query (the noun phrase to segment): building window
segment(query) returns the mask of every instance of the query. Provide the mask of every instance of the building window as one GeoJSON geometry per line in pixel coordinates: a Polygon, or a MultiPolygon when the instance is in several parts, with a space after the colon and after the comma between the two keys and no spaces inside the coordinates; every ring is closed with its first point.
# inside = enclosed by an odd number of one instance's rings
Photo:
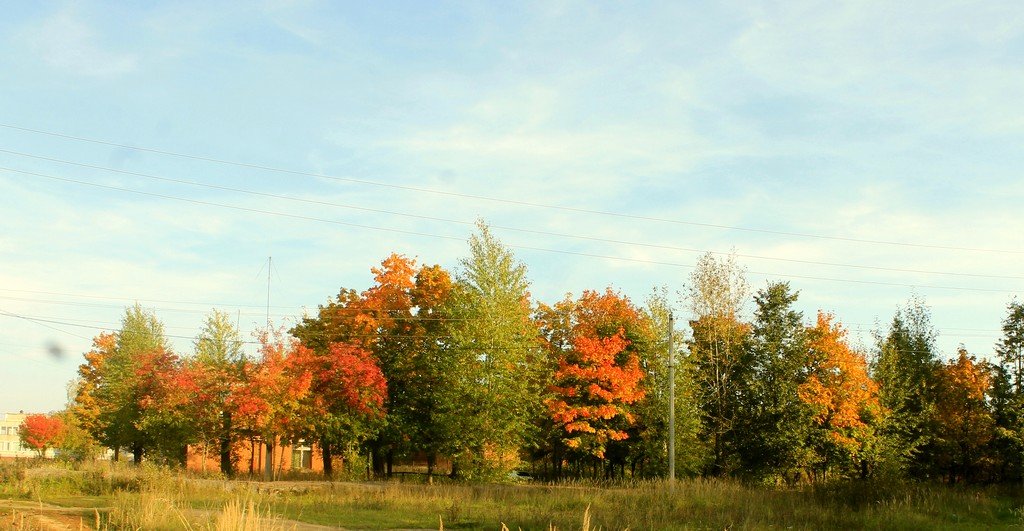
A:
{"type": "Polygon", "coordinates": [[[312,450],[304,441],[300,441],[293,447],[292,454],[292,469],[312,469],[312,450]]]}

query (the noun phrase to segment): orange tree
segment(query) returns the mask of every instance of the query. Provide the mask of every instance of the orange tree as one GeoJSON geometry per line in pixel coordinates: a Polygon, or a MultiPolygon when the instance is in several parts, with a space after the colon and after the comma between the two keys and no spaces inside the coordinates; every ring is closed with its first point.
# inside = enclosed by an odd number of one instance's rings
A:
{"type": "Polygon", "coordinates": [[[293,441],[302,435],[305,426],[309,419],[305,418],[303,406],[312,382],[312,375],[302,362],[308,355],[307,349],[296,340],[285,338],[281,331],[264,332],[260,336],[260,359],[255,363],[245,363],[243,384],[231,395],[231,404],[239,421],[241,431],[266,443],[265,475],[272,479],[276,474],[274,468],[274,449],[281,441],[293,441]]]}
{"type": "Polygon", "coordinates": [[[93,349],[84,354],[85,362],[78,367],[78,378],[74,385],[75,398],[70,410],[75,417],[78,424],[92,439],[107,446],[111,446],[105,437],[105,426],[101,419],[102,410],[105,406],[97,392],[104,383],[105,366],[116,350],[116,335],[112,333],[101,333],[93,339],[93,349]]]}
{"type": "Polygon", "coordinates": [[[625,352],[628,342],[623,336],[623,330],[610,337],[578,337],[573,340],[573,348],[561,357],[552,388],[555,396],[546,402],[556,427],[562,432],[562,442],[569,448],[603,459],[609,442],[627,440],[628,434],[623,428],[633,423],[635,419],[627,406],[644,397],[644,391],[639,385],[643,375],[636,354],[625,352]]]}
{"type": "Polygon", "coordinates": [[[811,436],[811,445],[816,455],[815,473],[820,472],[822,479],[826,478],[831,468],[843,471],[857,470],[862,475],[867,475],[877,444],[876,426],[885,412],[879,402],[878,387],[868,375],[866,358],[851,348],[845,340],[846,332],[830,314],[819,312],[816,325],[810,330],[809,353],[806,381],[799,386],[799,397],[813,408],[816,429],[811,436]]]}
{"type": "MultiPolygon", "coordinates": [[[[452,360],[454,353],[445,340],[446,304],[453,285],[449,274],[439,266],[418,266],[413,259],[393,253],[372,269],[375,284],[362,292],[344,289],[326,305],[320,306],[317,316],[304,319],[290,331],[319,357],[330,357],[333,344],[342,343],[363,349],[382,375],[387,387],[381,411],[386,411],[386,415],[362,426],[369,429],[362,434],[371,453],[374,473],[379,476],[389,473],[394,456],[411,451],[425,451],[431,464],[439,451],[451,451],[456,445],[450,441],[461,433],[445,420],[465,413],[456,406],[446,407],[458,386],[451,384],[460,368],[452,360]]],[[[341,439],[352,440],[339,425],[337,436],[341,439]]],[[[335,436],[323,433],[326,441],[335,436]]]]}
{"type": "Polygon", "coordinates": [[[638,434],[636,405],[646,396],[644,360],[655,343],[648,318],[636,309],[628,299],[607,288],[604,292],[586,291],[576,300],[569,296],[552,306],[541,305],[538,311],[538,322],[547,346],[551,373],[550,396],[545,400],[549,417],[546,428],[550,433],[548,442],[555,474],[560,476],[565,458],[575,459],[569,463],[581,466],[588,461],[602,462],[609,467],[604,473],[611,474],[617,464],[622,473],[630,448],[625,441],[638,434]]]}
{"type": "Polygon", "coordinates": [[[978,477],[985,451],[994,436],[994,422],[988,403],[991,381],[988,363],[979,362],[964,349],[960,347],[957,359],[948,361],[938,371],[936,410],[939,446],[943,450],[937,458],[950,482],[959,480],[970,481],[978,477]]]}
{"type": "Polygon", "coordinates": [[[147,447],[146,453],[150,458],[165,463],[185,464],[187,445],[193,442],[195,427],[187,407],[194,402],[196,387],[190,373],[182,370],[181,359],[163,346],[137,353],[133,390],[139,415],[135,425],[144,434],[147,447]]]}
{"type": "Polygon", "coordinates": [[[39,414],[33,414],[26,417],[18,428],[19,437],[23,446],[34,449],[40,458],[44,457],[48,449],[59,444],[64,433],[64,423],[59,417],[39,414]]]}

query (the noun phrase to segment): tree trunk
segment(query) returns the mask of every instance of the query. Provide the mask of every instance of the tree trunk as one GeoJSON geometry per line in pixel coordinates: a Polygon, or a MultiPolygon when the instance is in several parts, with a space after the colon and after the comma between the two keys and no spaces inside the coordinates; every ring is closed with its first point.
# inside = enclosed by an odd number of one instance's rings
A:
{"type": "Polygon", "coordinates": [[[274,440],[264,442],[265,444],[264,478],[268,481],[273,481],[274,477],[274,440]]]}
{"type": "Polygon", "coordinates": [[[371,464],[373,477],[377,479],[383,478],[385,474],[385,465],[382,453],[380,447],[375,446],[371,448],[371,464]]]}
{"type": "Polygon", "coordinates": [[[143,446],[139,443],[133,443],[132,447],[133,455],[133,461],[135,465],[139,465],[142,463],[144,450],[143,446]]]}
{"type": "Polygon", "coordinates": [[[432,479],[434,471],[436,460],[436,452],[428,452],[426,460],[427,460],[427,473],[428,483],[432,483],[432,479]]]}
{"type": "Polygon", "coordinates": [[[451,470],[449,476],[452,479],[458,479],[459,475],[458,463],[455,457],[453,457],[451,463],[451,470]]]}
{"type": "MultiPolygon", "coordinates": [[[[234,475],[234,470],[231,452],[231,439],[232,419],[229,411],[222,412],[222,432],[219,440],[220,444],[220,466],[221,472],[230,478],[234,475]]],[[[205,459],[204,461],[204,469],[205,467],[205,459]]]]}
{"type": "Polygon", "coordinates": [[[333,469],[331,448],[329,444],[323,444],[322,449],[323,471],[325,478],[332,479],[333,475],[333,469]]]}
{"type": "Polygon", "coordinates": [[[284,458],[285,446],[283,443],[278,444],[279,452],[279,460],[278,464],[277,473],[275,476],[275,481],[278,477],[282,477],[283,473],[284,458]]]}

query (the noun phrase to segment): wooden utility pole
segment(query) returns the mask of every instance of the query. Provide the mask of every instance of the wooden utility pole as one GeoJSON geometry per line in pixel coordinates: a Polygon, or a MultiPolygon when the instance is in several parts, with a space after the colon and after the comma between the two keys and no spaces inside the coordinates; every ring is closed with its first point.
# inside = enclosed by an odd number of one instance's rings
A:
{"type": "Polygon", "coordinates": [[[668,480],[671,488],[674,488],[675,476],[675,360],[673,342],[673,338],[674,318],[670,310],[669,314],[667,335],[668,353],[668,378],[669,382],[668,403],[669,426],[668,427],[668,480]]]}

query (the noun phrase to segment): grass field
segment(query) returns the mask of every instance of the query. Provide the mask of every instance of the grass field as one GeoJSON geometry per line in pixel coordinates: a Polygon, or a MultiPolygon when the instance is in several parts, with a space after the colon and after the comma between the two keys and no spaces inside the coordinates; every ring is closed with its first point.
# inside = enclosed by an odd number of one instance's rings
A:
{"type": "Polygon", "coordinates": [[[27,529],[235,529],[323,529],[327,526],[354,529],[473,529],[602,529],[844,529],[1001,528],[1024,527],[1024,501],[1020,490],[1006,487],[962,488],[920,484],[861,482],[789,489],[745,486],[733,481],[692,479],[678,482],[674,489],[655,482],[598,486],[581,484],[538,485],[367,483],[304,481],[282,481],[271,483],[189,477],[164,469],[103,464],[73,468],[52,464],[0,464],[0,528],[27,529]]]}

